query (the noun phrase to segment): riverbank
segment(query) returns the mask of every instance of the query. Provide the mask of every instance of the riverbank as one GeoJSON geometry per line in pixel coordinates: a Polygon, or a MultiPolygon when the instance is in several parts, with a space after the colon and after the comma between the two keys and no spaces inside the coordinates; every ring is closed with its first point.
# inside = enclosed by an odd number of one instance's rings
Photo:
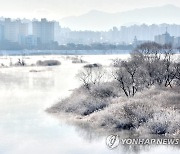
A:
{"type": "Polygon", "coordinates": [[[180,97],[179,93],[180,89],[179,87],[171,89],[169,88],[163,88],[153,87],[153,88],[140,92],[132,98],[127,98],[122,96],[118,97],[111,97],[104,99],[94,97],[86,92],[81,88],[75,90],[73,94],[68,98],[62,101],[48,109],[47,108],[47,112],[56,115],[66,115],[70,119],[72,123],[79,125],[85,125],[95,131],[112,132],[117,132],[125,130],[131,131],[141,136],[154,135],[163,135],[169,137],[179,137],[180,125],[179,127],[180,115],[180,105],[179,103],[180,97]]]}
{"type": "Polygon", "coordinates": [[[154,57],[150,57],[155,59],[154,61],[148,61],[147,57],[137,53],[132,55],[127,61],[116,60],[110,67],[104,67],[100,65],[88,65],[84,66],[83,70],[79,72],[77,76],[82,83],[81,87],[74,90],[71,96],[63,100],[46,110],[48,112],[59,116],[64,114],[72,120],[69,121],[75,124],[75,125],[84,126],[98,132],[116,132],[127,131],[134,134],[138,134],[143,137],[145,136],[158,135],[169,137],[179,137],[180,131],[180,127],[179,123],[180,119],[180,94],[179,96],[180,89],[178,80],[179,74],[178,60],[168,61],[168,65],[166,59],[157,59],[154,57]],[[105,81],[104,76],[110,78],[110,81],[105,81]],[[164,67],[172,65],[168,70],[164,67]],[[153,72],[151,71],[151,67],[153,68],[153,72]],[[170,76],[168,74],[171,69],[170,76]]]}

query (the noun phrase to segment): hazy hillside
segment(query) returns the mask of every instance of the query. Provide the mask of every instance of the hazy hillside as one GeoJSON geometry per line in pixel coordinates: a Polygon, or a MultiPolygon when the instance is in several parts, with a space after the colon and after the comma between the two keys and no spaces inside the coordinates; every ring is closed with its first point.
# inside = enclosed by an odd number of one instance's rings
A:
{"type": "Polygon", "coordinates": [[[172,5],[164,5],[166,6],[156,7],[152,7],[139,9],[131,10],[126,12],[122,12],[120,11],[117,13],[108,13],[95,10],[93,10],[87,13],[80,16],[76,16],[64,18],[61,20],[61,24],[68,27],[72,29],[80,30],[107,30],[115,26],[119,27],[119,26],[123,25],[142,24],[142,23],[151,24],[155,23],[156,24],[166,23],[173,24],[173,23],[180,24],[180,8],[172,5]]]}

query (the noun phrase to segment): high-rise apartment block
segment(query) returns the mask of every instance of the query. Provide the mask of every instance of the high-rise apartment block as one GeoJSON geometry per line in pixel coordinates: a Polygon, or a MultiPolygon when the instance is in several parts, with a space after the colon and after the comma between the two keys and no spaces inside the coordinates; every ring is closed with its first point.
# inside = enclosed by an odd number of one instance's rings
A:
{"type": "Polygon", "coordinates": [[[6,18],[2,25],[4,28],[4,39],[11,42],[19,42],[19,44],[22,36],[27,36],[28,34],[28,24],[24,23],[23,23],[19,20],[12,21],[10,18],[6,18]]]}
{"type": "Polygon", "coordinates": [[[47,44],[53,42],[55,39],[54,35],[55,37],[54,31],[55,33],[55,22],[50,22],[45,19],[41,19],[41,21],[33,21],[32,26],[32,33],[33,33],[32,35],[36,37],[40,40],[41,44],[47,44]]]}

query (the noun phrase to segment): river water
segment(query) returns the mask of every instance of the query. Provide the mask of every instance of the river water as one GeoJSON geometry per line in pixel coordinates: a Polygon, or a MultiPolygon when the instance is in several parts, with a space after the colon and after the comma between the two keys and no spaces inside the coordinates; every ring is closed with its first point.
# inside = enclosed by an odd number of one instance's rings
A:
{"type": "MultiPolygon", "coordinates": [[[[61,99],[68,96],[72,92],[71,90],[79,86],[79,83],[75,77],[75,75],[82,66],[81,64],[72,64],[69,62],[64,61],[61,66],[53,67],[25,67],[3,68],[0,69],[0,154],[86,154],[99,154],[120,153],[118,154],[130,153],[131,150],[121,146],[113,150],[108,149],[105,142],[106,137],[93,137],[91,134],[85,133],[74,126],[69,125],[45,112],[45,109],[49,107],[61,99]],[[34,69],[40,72],[32,72],[34,69]]],[[[157,154],[161,153],[166,154],[178,154],[179,152],[177,148],[162,146],[159,146],[135,151],[135,153],[148,154],[157,154]]]]}

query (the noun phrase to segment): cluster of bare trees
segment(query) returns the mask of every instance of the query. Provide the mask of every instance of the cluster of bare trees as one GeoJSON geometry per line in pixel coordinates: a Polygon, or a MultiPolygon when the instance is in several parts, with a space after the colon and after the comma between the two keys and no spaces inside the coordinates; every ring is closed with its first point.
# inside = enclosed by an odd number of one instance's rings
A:
{"type": "MultiPolygon", "coordinates": [[[[134,50],[131,54],[131,58],[126,61],[116,60],[114,62],[114,69],[112,75],[115,80],[126,96],[128,97],[135,96],[136,92],[149,87],[153,85],[158,85],[172,88],[175,84],[180,86],[180,63],[174,59],[176,57],[173,52],[171,45],[163,45],[163,46],[153,42],[149,42],[141,45],[134,50]]],[[[78,77],[86,88],[89,89],[91,85],[96,85],[100,84],[105,73],[103,70],[102,66],[90,65],[82,70],[78,75],[78,77]]]]}
{"type": "Polygon", "coordinates": [[[83,69],[77,74],[78,79],[82,82],[84,87],[89,90],[90,90],[91,86],[94,85],[99,85],[101,83],[102,79],[105,74],[105,71],[101,65],[97,64],[88,64],[90,65],[85,65],[83,69]]]}
{"type": "Polygon", "coordinates": [[[180,63],[178,62],[174,59],[175,55],[174,55],[172,47],[169,45],[164,45],[162,46],[156,43],[152,42],[148,42],[148,43],[143,44],[137,48],[134,52],[131,53],[131,58],[127,61],[123,61],[115,62],[115,66],[117,67],[115,72],[113,75],[115,80],[116,79],[117,80],[120,87],[124,92],[127,97],[132,96],[134,96],[137,91],[141,90],[145,87],[149,87],[156,84],[159,85],[164,85],[165,87],[169,87],[168,86],[172,88],[172,85],[175,81],[178,85],[180,81],[180,63]]]}
{"type": "Polygon", "coordinates": [[[119,81],[118,82],[119,87],[121,88],[127,97],[132,96],[134,96],[136,92],[140,89],[142,89],[145,83],[146,78],[145,73],[145,72],[139,65],[138,61],[132,60],[130,61],[121,61],[119,66],[116,67],[112,74],[115,80],[119,81]]]}

